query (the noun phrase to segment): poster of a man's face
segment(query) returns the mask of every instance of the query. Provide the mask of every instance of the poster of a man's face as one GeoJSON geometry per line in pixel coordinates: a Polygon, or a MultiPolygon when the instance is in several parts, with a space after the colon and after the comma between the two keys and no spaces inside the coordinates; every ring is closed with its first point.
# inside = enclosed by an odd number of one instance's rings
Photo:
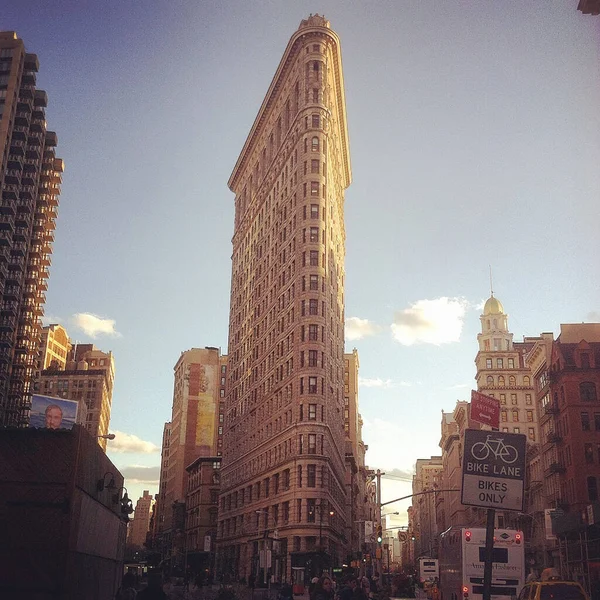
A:
{"type": "Polygon", "coordinates": [[[33,395],[32,402],[29,427],[35,428],[58,429],[71,429],[77,421],[78,405],[78,401],[39,395],[33,395]]]}
{"type": "Polygon", "coordinates": [[[60,428],[63,416],[63,411],[57,404],[52,404],[47,406],[45,413],[46,428],[55,429],[60,428]]]}

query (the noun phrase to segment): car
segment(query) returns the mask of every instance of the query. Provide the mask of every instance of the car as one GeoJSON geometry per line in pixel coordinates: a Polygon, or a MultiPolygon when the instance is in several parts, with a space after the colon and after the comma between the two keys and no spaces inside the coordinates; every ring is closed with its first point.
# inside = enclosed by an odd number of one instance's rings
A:
{"type": "Polygon", "coordinates": [[[588,596],[583,588],[579,583],[572,581],[566,581],[552,579],[544,581],[536,581],[527,583],[522,589],[520,594],[518,600],[589,600],[588,596]]]}

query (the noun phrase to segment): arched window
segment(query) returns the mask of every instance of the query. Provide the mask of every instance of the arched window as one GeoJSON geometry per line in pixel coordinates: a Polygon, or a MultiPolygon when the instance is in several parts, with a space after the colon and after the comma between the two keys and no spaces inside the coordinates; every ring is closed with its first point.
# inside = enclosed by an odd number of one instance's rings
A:
{"type": "Polygon", "coordinates": [[[519,420],[519,413],[518,409],[513,409],[512,412],[512,418],[513,422],[518,422],[519,420]]]}
{"type": "Polygon", "coordinates": [[[492,386],[494,385],[494,381],[493,376],[489,375],[488,374],[486,381],[487,385],[492,386]]]}
{"type": "Polygon", "coordinates": [[[515,386],[516,384],[516,378],[514,376],[510,376],[509,379],[509,386],[515,386]]]}
{"type": "Polygon", "coordinates": [[[524,386],[530,386],[530,377],[528,376],[524,376],[523,382],[524,384],[524,386]]]}
{"type": "Polygon", "coordinates": [[[319,137],[315,136],[312,138],[311,145],[311,149],[313,152],[316,151],[318,152],[320,147],[319,137]]]}
{"type": "Polygon", "coordinates": [[[594,382],[581,382],[579,386],[580,392],[580,397],[582,401],[597,401],[597,393],[596,386],[594,382]]]}
{"type": "Polygon", "coordinates": [[[504,376],[500,375],[498,378],[498,385],[500,386],[504,386],[505,384],[505,380],[504,376]]]}

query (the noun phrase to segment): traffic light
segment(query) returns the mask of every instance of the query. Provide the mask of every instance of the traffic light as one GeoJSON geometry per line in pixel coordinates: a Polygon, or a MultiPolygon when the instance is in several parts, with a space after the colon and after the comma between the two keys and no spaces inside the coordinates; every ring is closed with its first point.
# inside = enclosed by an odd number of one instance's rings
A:
{"type": "Polygon", "coordinates": [[[380,523],[377,528],[377,541],[380,545],[381,543],[383,538],[382,535],[382,526],[380,523]]]}

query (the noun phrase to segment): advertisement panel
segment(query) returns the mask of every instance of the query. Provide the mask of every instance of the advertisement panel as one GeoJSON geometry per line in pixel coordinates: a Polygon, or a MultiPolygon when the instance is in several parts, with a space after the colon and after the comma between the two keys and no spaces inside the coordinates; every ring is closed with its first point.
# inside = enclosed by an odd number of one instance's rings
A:
{"type": "Polygon", "coordinates": [[[77,421],[79,403],[76,401],[35,394],[32,397],[29,426],[31,428],[71,429],[77,421]]]}

